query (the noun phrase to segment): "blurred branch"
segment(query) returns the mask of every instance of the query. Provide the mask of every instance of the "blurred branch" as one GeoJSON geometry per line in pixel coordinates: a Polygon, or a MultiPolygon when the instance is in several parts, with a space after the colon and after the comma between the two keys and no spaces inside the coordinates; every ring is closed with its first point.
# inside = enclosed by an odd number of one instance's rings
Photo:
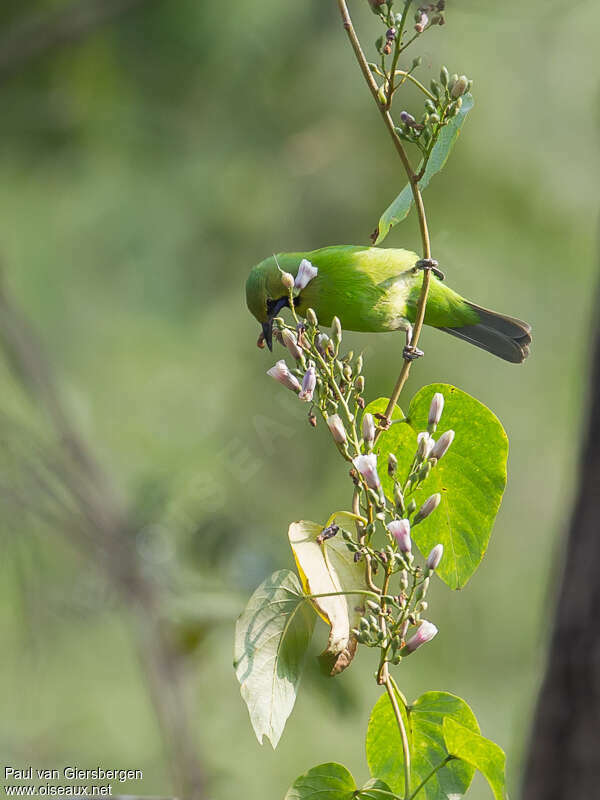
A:
{"type": "Polygon", "coordinates": [[[92,33],[98,28],[149,0],[78,0],[57,11],[41,15],[37,14],[16,23],[0,41],[0,81],[21,69],[31,61],[58,47],[75,43],[92,33]]]}
{"type": "Polygon", "coordinates": [[[573,511],[565,552],[561,553],[563,564],[562,585],[558,594],[554,627],[545,678],[540,691],[530,743],[522,794],[523,800],[561,800],[598,797],[600,771],[598,756],[600,752],[600,684],[598,680],[600,664],[600,540],[599,532],[600,510],[600,321],[597,325],[595,351],[591,368],[589,423],[582,456],[578,494],[573,511]]]}
{"type": "Polygon", "coordinates": [[[134,520],[83,439],[71,423],[51,368],[42,346],[27,320],[9,297],[4,286],[0,284],[0,340],[15,374],[34,401],[46,415],[57,437],[58,458],[49,457],[38,444],[34,449],[34,456],[26,459],[27,484],[24,489],[0,486],[0,495],[5,501],[34,512],[53,529],[68,535],[85,555],[100,563],[132,613],[139,658],[147,679],[152,700],[173,771],[174,784],[179,795],[187,800],[202,800],[205,796],[203,771],[197,757],[187,711],[181,656],[161,621],[160,599],[157,584],[141,569],[135,544],[137,530],[134,520]],[[53,502],[55,508],[42,507],[33,498],[40,494],[53,502]],[[67,503],[56,488],[58,484],[71,501],[67,503]],[[30,485],[39,491],[30,491],[30,485]]]}

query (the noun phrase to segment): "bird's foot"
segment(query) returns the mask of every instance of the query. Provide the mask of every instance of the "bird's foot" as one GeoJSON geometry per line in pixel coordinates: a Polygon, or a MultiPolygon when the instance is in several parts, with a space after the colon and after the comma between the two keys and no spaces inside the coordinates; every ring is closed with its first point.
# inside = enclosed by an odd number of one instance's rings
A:
{"type": "Polygon", "coordinates": [[[423,356],[424,352],[420,349],[416,347],[410,345],[406,345],[403,350],[403,356],[404,360],[411,362],[423,356]]]}
{"type": "Polygon", "coordinates": [[[429,258],[430,259],[422,259],[416,262],[415,269],[420,270],[429,270],[442,282],[445,278],[445,274],[438,268],[438,264],[437,260],[429,258]]]}

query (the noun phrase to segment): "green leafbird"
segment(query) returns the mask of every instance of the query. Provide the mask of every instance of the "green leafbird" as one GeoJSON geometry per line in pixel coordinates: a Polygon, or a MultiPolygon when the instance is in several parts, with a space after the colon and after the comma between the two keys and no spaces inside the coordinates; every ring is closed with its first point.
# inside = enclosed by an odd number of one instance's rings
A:
{"type": "MultiPolygon", "coordinates": [[[[408,340],[414,321],[424,273],[418,266],[418,255],[408,250],[353,246],[331,246],[309,252],[283,253],[269,257],[253,268],[246,283],[247,307],[262,325],[264,340],[272,349],[272,320],[290,301],[290,274],[296,279],[292,291],[295,310],[302,317],[310,307],[314,310],[321,324],[329,326],[336,315],[345,329],[368,332],[406,331],[408,340]]],[[[531,338],[529,325],[517,319],[488,310],[469,302],[432,275],[424,323],[458,337],[513,363],[520,363],[528,356],[531,338]]]]}

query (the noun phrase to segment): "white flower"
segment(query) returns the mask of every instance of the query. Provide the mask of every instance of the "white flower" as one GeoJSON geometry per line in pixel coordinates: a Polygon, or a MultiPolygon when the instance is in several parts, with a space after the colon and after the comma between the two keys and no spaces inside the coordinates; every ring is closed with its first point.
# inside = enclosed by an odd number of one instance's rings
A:
{"type": "Polygon", "coordinates": [[[435,546],[430,552],[426,564],[428,569],[433,571],[436,570],[440,563],[443,555],[444,549],[443,545],[440,543],[435,546]]]}
{"type": "Polygon", "coordinates": [[[308,284],[318,273],[318,269],[311,264],[311,262],[306,259],[302,259],[294,283],[294,288],[298,291],[303,290],[308,284]]]}
{"type": "Polygon", "coordinates": [[[338,414],[330,415],[327,420],[327,424],[335,441],[340,444],[346,444],[347,440],[347,436],[344,425],[341,418],[338,414]]]}
{"type": "Polygon", "coordinates": [[[314,392],[316,385],[316,373],[315,368],[311,363],[304,376],[301,390],[298,398],[306,402],[312,402],[314,392]]]}
{"type": "Polygon", "coordinates": [[[368,455],[360,455],[354,458],[352,463],[356,469],[363,477],[369,488],[379,491],[381,485],[377,470],[377,454],[370,454],[368,455]]]}
{"type": "Polygon", "coordinates": [[[422,645],[432,640],[437,635],[438,631],[437,627],[431,622],[424,620],[414,634],[407,642],[405,647],[408,653],[412,653],[422,645]]]}
{"type": "Polygon", "coordinates": [[[282,359],[277,362],[272,368],[267,371],[267,374],[291,390],[299,392],[301,389],[299,382],[295,376],[290,372],[286,362],[282,359]]]}
{"type": "Polygon", "coordinates": [[[401,552],[407,553],[411,553],[412,544],[410,534],[410,524],[408,519],[401,519],[399,520],[394,520],[387,525],[387,529],[395,539],[401,552]]]}

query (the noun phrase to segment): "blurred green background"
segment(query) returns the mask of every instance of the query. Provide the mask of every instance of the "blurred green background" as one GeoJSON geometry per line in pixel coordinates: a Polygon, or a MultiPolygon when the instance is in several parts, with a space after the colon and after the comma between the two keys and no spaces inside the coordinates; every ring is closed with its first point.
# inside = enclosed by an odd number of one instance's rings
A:
{"type": "MultiPolygon", "coordinates": [[[[140,5],[72,45],[57,47],[1,76],[2,128],[0,156],[0,256],[6,284],[39,333],[57,373],[67,411],[140,523],[134,539],[142,570],[160,586],[165,618],[180,646],[192,746],[207,777],[206,799],[281,797],[296,775],[321,761],[340,760],[365,779],[364,736],[370,708],[378,697],[368,650],[339,680],[326,680],[311,666],[278,751],[257,744],[231,668],[234,618],[255,586],[274,569],[293,565],[285,534],[291,519],[323,519],[349,502],[345,470],[322,429],[311,430],[291,397],[264,375],[274,359],[254,346],[259,327],[245,309],[243,289],[248,268],[271,252],[367,241],[380,213],[405,181],[342,31],[333,0],[290,3],[260,0],[219,3],[155,0],[140,5]]],[[[434,251],[455,288],[480,303],[528,320],[535,330],[532,357],[519,369],[428,329],[422,340],[427,357],[414,368],[405,398],[431,380],[452,382],[487,403],[503,422],[511,442],[508,487],[487,556],[466,590],[455,594],[436,584],[430,606],[441,633],[422,655],[402,668],[397,679],[409,699],[432,687],[459,693],[471,703],[486,734],[506,748],[510,788],[517,790],[532,710],[544,663],[561,537],[572,497],[585,398],[590,325],[595,297],[598,153],[597,2],[448,2],[448,24],[423,38],[421,77],[427,83],[442,63],[475,79],[475,105],[448,166],[426,193],[434,251]]],[[[31,431],[51,443],[54,433],[2,360],[1,562],[0,759],[10,765],[142,768],[145,781],[126,785],[129,793],[170,794],[174,786],[137,648],[137,619],[96,562],[67,541],[59,525],[40,521],[36,492],[26,481],[28,512],[10,502],[11,487],[26,475],[31,431]]],[[[399,366],[400,344],[396,336],[353,336],[350,344],[367,350],[367,395],[389,394],[399,366]]],[[[68,7],[62,0],[4,0],[0,9],[0,50],[17,21],[68,7]]],[[[366,2],[353,2],[356,23],[368,49],[379,30],[366,2]]],[[[413,215],[391,233],[386,244],[419,248],[413,215]]],[[[488,787],[476,781],[470,798],[488,798],[488,787]]],[[[315,652],[325,643],[325,629],[318,628],[315,652]]]]}

